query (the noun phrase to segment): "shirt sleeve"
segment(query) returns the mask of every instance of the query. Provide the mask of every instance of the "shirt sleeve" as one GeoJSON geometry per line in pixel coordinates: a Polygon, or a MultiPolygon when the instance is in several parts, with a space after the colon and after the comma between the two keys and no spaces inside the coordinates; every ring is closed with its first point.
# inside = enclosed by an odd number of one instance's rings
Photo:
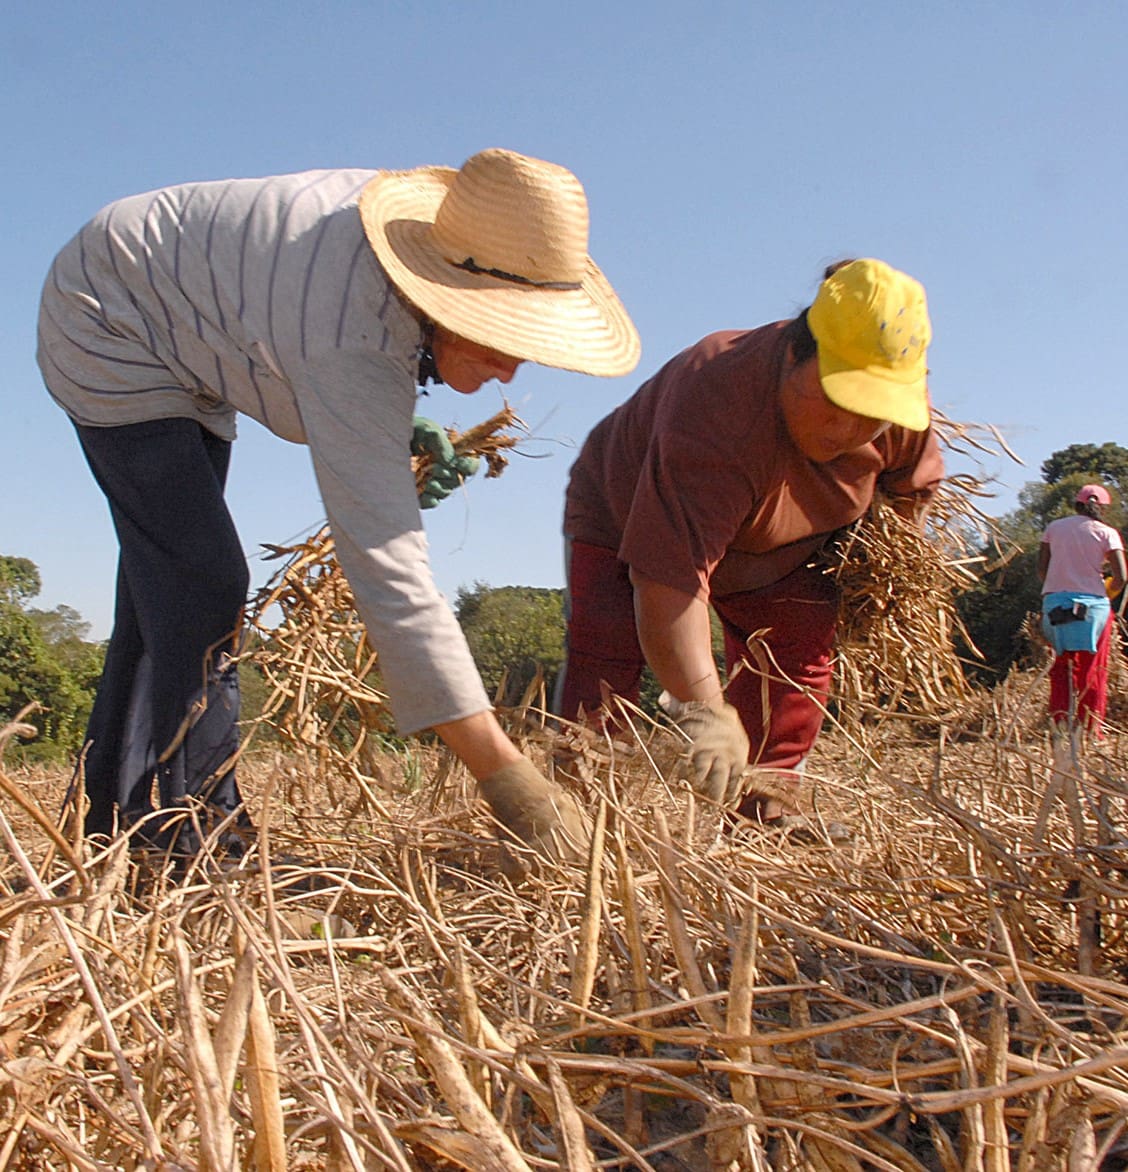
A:
{"type": "Polygon", "coordinates": [[[894,426],[881,438],[886,445],[886,469],[879,477],[879,484],[883,492],[894,498],[915,500],[917,506],[926,506],[934,498],[944,475],[944,459],[936,432],[931,428],[923,432],[914,432],[894,426]]]}
{"type": "Polygon", "coordinates": [[[644,576],[698,598],[709,597],[709,579],[753,507],[756,493],[747,465],[718,432],[712,415],[695,400],[695,387],[681,387],[662,404],[641,468],[619,549],[619,557],[644,576]]]}
{"type": "Polygon", "coordinates": [[[300,372],[295,387],[315,472],[335,541],[338,559],[350,583],[358,610],[379,659],[379,667],[398,728],[405,734],[471,715],[491,707],[458,621],[433,581],[412,470],[409,447],[415,396],[411,372],[402,364],[378,352],[335,350],[322,354],[300,372]]]}

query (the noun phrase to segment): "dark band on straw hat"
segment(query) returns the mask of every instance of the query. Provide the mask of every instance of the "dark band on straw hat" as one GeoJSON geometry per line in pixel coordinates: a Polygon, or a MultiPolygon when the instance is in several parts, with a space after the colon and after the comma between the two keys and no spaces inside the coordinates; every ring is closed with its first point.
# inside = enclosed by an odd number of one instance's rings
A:
{"type": "Polygon", "coordinates": [[[477,265],[472,257],[468,257],[460,263],[453,263],[453,267],[473,274],[484,275],[511,282],[541,289],[565,291],[578,290],[582,288],[582,282],[544,281],[537,281],[519,274],[515,274],[494,268],[485,268],[477,265]]]}

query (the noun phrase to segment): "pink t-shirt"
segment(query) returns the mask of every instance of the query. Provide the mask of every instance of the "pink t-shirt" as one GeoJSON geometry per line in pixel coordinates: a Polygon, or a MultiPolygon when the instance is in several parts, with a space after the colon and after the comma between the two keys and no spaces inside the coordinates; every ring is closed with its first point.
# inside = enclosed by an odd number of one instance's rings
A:
{"type": "Polygon", "coordinates": [[[1088,516],[1076,513],[1051,522],[1044,531],[1041,541],[1050,548],[1050,560],[1042,590],[1044,594],[1063,592],[1104,595],[1105,591],[1102,570],[1110,553],[1124,548],[1120,534],[1115,528],[1088,516]]]}

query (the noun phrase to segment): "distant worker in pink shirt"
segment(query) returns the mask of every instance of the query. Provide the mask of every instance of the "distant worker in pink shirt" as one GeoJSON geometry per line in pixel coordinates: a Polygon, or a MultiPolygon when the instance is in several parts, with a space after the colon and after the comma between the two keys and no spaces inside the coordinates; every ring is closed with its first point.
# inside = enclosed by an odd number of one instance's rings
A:
{"type": "Polygon", "coordinates": [[[634,699],[646,663],[664,688],[663,708],[690,740],[689,759],[699,792],[751,819],[789,830],[803,824],[797,805],[800,774],[821,727],[831,676],[839,593],[819,554],[837,531],[862,517],[878,494],[886,494],[903,515],[921,520],[943,476],[942,456],[930,423],[926,355],[931,333],[924,289],[917,281],[878,259],[857,259],[828,268],[812,305],[793,318],[754,329],[713,333],[672,359],[590,434],[572,470],[563,526],[569,549],[567,659],[558,681],[556,707],[560,716],[596,718],[607,692],[634,699]],[[723,622],[728,680],[723,688],[711,650],[710,604],[723,622]],[[749,640],[769,659],[766,671],[759,668],[749,640]]]}
{"type": "Polygon", "coordinates": [[[1050,716],[1058,732],[1067,722],[1100,737],[1107,704],[1108,663],[1113,627],[1110,598],[1120,597],[1120,613],[1124,610],[1125,585],[1128,578],[1123,541],[1118,531],[1103,521],[1104,510],[1111,504],[1111,494],[1100,484],[1085,484],[1076,495],[1073,514],[1053,521],[1045,528],[1039,552],[1038,572],[1042,583],[1042,628],[1056,655],[1050,674],[1050,716]],[[1110,570],[1110,581],[1106,589],[1105,572],[1110,570]]]}

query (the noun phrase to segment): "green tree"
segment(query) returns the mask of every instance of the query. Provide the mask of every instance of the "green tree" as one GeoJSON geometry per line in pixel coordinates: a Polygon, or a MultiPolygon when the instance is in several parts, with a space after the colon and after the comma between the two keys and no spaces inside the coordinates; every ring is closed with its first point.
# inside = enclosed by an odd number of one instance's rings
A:
{"type": "MultiPolygon", "coordinates": [[[[454,608],[487,689],[501,705],[511,706],[518,703],[539,669],[545,681],[547,697],[550,702],[555,681],[565,657],[564,637],[563,590],[512,586],[495,588],[477,581],[471,589],[459,588],[454,608]]],[[[652,714],[656,712],[660,688],[649,669],[644,669],[640,683],[640,707],[652,714]]],[[[710,611],[714,657],[723,676],[723,632],[718,617],[710,611]]]]}
{"type": "Polygon", "coordinates": [[[1055,485],[1069,478],[1076,478],[1077,487],[1085,483],[1102,483],[1114,488],[1121,501],[1128,499],[1128,450],[1115,443],[1107,442],[1099,446],[1087,444],[1075,444],[1052,454],[1040,467],[1044,484],[1055,485]]]}
{"type": "Polygon", "coordinates": [[[12,720],[28,703],[41,706],[30,718],[40,736],[15,750],[27,759],[58,760],[74,754],[80,748],[104,656],[103,646],[87,641],[89,627],[71,607],[60,606],[50,611],[37,610],[26,605],[39,593],[41,581],[38,569],[29,559],[0,555],[0,721],[12,720]]]}
{"type": "Polygon", "coordinates": [[[38,568],[33,562],[25,558],[0,555],[0,603],[21,606],[28,600],[38,595],[41,589],[41,579],[38,568]]]}
{"type": "Polygon", "coordinates": [[[455,611],[488,692],[504,705],[517,704],[539,670],[543,673],[549,696],[564,657],[563,591],[558,589],[511,586],[495,588],[479,581],[470,589],[460,588],[456,596],[455,611]]]}

